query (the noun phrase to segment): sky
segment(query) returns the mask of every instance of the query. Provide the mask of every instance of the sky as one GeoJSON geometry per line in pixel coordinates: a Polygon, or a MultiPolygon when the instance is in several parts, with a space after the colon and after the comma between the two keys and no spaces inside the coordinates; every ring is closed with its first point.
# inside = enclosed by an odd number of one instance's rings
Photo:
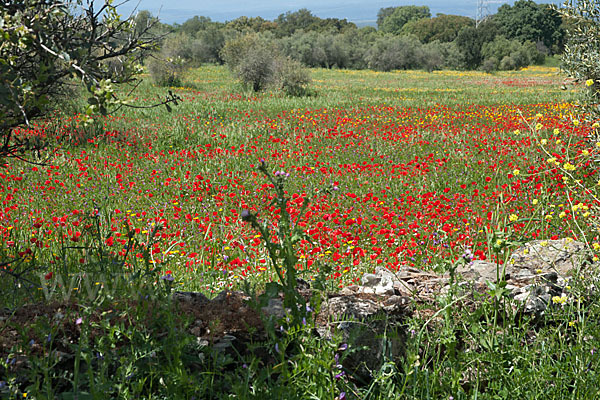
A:
{"type": "MultiPolygon", "coordinates": [[[[315,15],[322,18],[344,18],[360,25],[375,24],[377,12],[380,8],[405,5],[425,5],[429,7],[433,16],[438,13],[463,15],[475,18],[477,11],[477,0],[461,0],[457,1],[439,0],[402,0],[398,1],[382,0],[367,1],[363,0],[223,0],[216,1],[197,0],[131,0],[118,8],[122,14],[129,15],[136,6],[138,10],[149,10],[154,16],[158,15],[161,21],[167,23],[182,23],[196,15],[209,17],[214,21],[228,21],[243,16],[253,17],[260,16],[268,20],[273,20],[279,15],[289,11],[295,11],[302,8],[307,8],[315,15]]],[[[486,0],[488,10],[493,14],[499,6],[505,3],[511,4],[515,1],[486,0]]],[[[563,1],[546,0],[537,2],[559,4],[563,1]]]]}

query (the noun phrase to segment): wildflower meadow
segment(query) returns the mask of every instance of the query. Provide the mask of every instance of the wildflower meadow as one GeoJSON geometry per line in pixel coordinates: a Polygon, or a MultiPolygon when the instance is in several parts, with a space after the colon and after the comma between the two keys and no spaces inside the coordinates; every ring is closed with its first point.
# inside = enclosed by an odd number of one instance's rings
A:
{"type": "MultiPolygon", "coordinates": [[[[556,68],[539,66],[511,72],[406,71],[384,72],[313,69],[310,95],[293,98],[276,91],[248,92],[233,80],[223,66],[204,66],[187,72],[180,87],[168,88],[180,99],[169,113],[164,107],[148,109],[125,108],[92,121],[74,112],[79,100],[66,101],[56,115],[17,135],[51,144],[23,160],[11,159],[0,171],[0,257],[5,272],[0,288],[7,309],[21,304],[60,303],[60,309],[31,311],[46,318],[8,329],[0,340],[0,395],[10,398],[100,398],[102,392],[116,398],[371,398],[593,398],[597,395],[598,293],[575,292],[567,305],[550,312],[540,328],[518,316],[490,322],[494,304],[491,300],[475,310],[452,303],[437,305],[448,311],[440,322],[426,313],[406,323],[424,339],[409,349],[403,366],[383,366],[371,382],[356,382],[343,373],[339,360],[347,346],[341,338],[317,341],[306,327],[288,329],[290,339],[278,341],[273,366],[249,356],[216,355],[183,337],[185,323],[155,303],[144,306],[144,298],[157,291],[199,292],[211,299],[225,290],[259,293],[280,277],[261,232],[243,219],[254,215],[275,243],[283,215],[274,185],[259,168],[284,184],[290,227],[303,234],[294,240],[295,274],[309,283],[320,282],[333,292],[359,283],[362,276],[381,266],[395,273],[410,268],[439,274],[465,254],[502,265],[507,260],[495,246],[499,238],[509,243],[569,238],[586,243],[595,262],[600,251],[597,227],[598,145],[591,140],[599,125],[582,113],[576,99],[586,82],[571,82],[561,89],[565,78],[556,68]],[[459,343],[477,341],[477,352],[461,351],[459,343]],[[285,345],[297,358],[276,357],[285,345]],[[591,299],[586,307],[576,301],[581,296],[591,299]],[[63,324],[55,324],[57,312],[64,316],[63,324]],[[59,354],[75,354],[64,361],[59,354]]],[[[135,92],[133,106],[155,102],[165,91],[145,81],[135,92]]]]}

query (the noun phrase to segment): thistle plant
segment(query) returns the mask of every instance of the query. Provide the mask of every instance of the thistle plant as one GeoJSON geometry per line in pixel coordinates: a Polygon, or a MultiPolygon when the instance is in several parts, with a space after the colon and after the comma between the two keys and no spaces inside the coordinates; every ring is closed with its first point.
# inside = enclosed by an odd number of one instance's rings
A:
{"type": "MultiPolygon", "coordinates": [[[[300,229],[298,224],[294,224],[292,218],[287,209],[287,205],[290,200],[285,191],[285,182],[289,177],[289,173],[278,171],[272,174],[267,169],[266,162],[262,161],[257,169],[272,183],[276,195],[269,206],[275,206],[281,217],[276,227],[276,241],[272,241],[272,224],[266,219],[261,221],[256,215],[247,210],[241,212],[242,220],[249,223],[261,236],[269,255],[273,267],[281,283],[272,283],[267,285],[266,294],[271,297],[276,295],[281,290],[284,294],[284,306],[290,309],[295,323],[302,320],[305,307],[301,307],[304,302],[297,292],[297,280],[296,265],[299,259],[296,255],[295,245],[301,240],[306,238],[304,231],[300,229]]],[[[305,198],[298,213],[297,220],[301,219],[309,203],[309,198],[305,198]]]]}

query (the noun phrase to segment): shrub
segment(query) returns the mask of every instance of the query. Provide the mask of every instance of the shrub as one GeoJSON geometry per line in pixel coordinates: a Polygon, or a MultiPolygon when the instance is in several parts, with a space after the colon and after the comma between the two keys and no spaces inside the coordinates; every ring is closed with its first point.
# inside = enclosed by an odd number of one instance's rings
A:
{"type": "Polygon", "coordinates": [[[272,55],[266,47],[262,46],[255,46],[244,54],[244,55],[240,60],[235,70],[238,77],[243,85],[252,87],[255,92],[263,90],[268,84],[273,82],[275,69],[275,63],[272,55]]]}
{"type": "Polygon", "coordinates": [[[273,79],[273,75],[275,70],[273,49],[271,49],[254,34],[243,36],[227,41],[221,52],[221,56],[228,67],[237,77],[241,81],[244,86],[249,86],[255,91],[263,90],[273,79]]]}
{"type": "Polygon", "coordinates": [[[486,43],[482,46],[482,55],[487,59],[495,58],[497,60],[501,60],[499,66],[500,70],[512,70],[524,67],[533,64],[537,64],[543,62],[544,58],[544,54],[539,51],[537,47],[533,42],[529,41],[522,43],[515,39],[510,40],[501,35],[495,38],[492,42],[486,43]]]}
{"type": "Polygon", "coordinates": [[[499,61],[496,57],[492,56],[492,57],[485,59],[481,66],[481,70],[482,70],[487,73],[490,73],[495,71],[498,70],[499,65],[499,61]]]}
{"type": "Polygon", "coordinates": [[[459,49],[455,42],[450,43],[441,43],[445,50],[445,60],[444,67],[449,69],[458,70],[462,70],[466,69],[465,60],[463,54],[459,49]]]}
{"type": "Polygon", "coordinates": [[[192,62],[193,44],[191,37],[183,33],[167,37],[164,41],[159,52],[147,62],[149,72],[152,79],[158,86],[181,86],[181,75],[188,69],[192,62]]]}
{"type": "Polygon", "coordinates": [[[260,37],[256,35],[247,35],[228,41],[220,54],[229,68],[237,77],[243,85],[251,88],[255,91],[262,91],[268,86],[273,85],[289,95],[298,96],[306,94],[310,78],[307,71],[303,69],[301,63],[290,58],[285,58],[279,55],[279,51],[268,37],[260,37]]]}
{"type": "Polygon", "coordinates": [[[381,71],[385,71],[416,68],[420,66],[419,60],[422,60],[422,48],[421,44],[416,37],[410,36],[404,36],[400,37],[392,36],[384,36],[376,41],[366,53],[366,58],[369,68],[381,71]]]}
{"type": "Polygon", "coordinates": [[[231,71],[235,71],[236,69],[248,52],[250,52],[253,48],[258,47],[259,43],[257,35],[247,35],[236,37],[227,41],[220,52],[220,57],[231,71]]]}
{"type": "Polygon", "coordinates": [[[287,58],[280,57],[275,62],[275,82],[279,89],[291,96],[302,96],[307,94],[308,86],[311,81],[308,71],[297,61],[287,58]]]}
{"type": "Polygon", "coordinates": [[[421,67],[429,72],[442,69],[445,65],[446,53],[448,47],[437,41],[435,41],[422,46],[421,59],[419,63],[421,67]]]}
{"type": "Polygon", "coordinates": [[[160,53],[163,58],[177,59],[181,59],[187,61],[191,61],[191,54],[192,38],[185,34],[169,35],[164,41],[161,47],[161,51],[160,53]]]}
{"type": "Polygon", "coordinates": [[[518,64],[513,57],[509,56],[504,56],[500,62],[499,67],[500,70],[513,70],[517,69],[518,64]]]}
{"type": "Polygon", "coordinates": [[[180,74],[185,70],[183,60],[179,59],[163,59],[155,57],[149,60],[147,64],[149,73],[152,79],[156,85],[165,87],[174,86],[181,86],[180,74]]]}

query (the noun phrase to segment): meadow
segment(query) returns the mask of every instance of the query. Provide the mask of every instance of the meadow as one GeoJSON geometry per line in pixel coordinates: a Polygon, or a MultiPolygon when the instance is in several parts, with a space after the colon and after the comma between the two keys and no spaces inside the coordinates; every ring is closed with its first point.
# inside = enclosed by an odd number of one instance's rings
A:
{"type": "MultiPolygon", "coordinates": [[[[49,159],[49,163],[37,165],[12,159],[0,173],[2,208],[0,212],[0,258],[11,262],[0,289],[6,306],[60,299],[47,291],[49,286],[76,302],[86,302],[89,283],[103,287],[102,279],[116,273],[124,275],[122,293],[143,293],[168,281],[169,289],[199,291],[211,298],[224,289],[260,288],[276,278],[261,238],[240,217],[245,209],[276,230],[281,212],[273,204],[273,188],[257,168],[263,163],[275,174],[285,176],[291,220],[308,234],[297,246],[298,275],[311,282],[323,270],[331,289],[356,284],[362,275],[380,265],[394,271],[408,267],[437,272],[469,250],[480,260],[505,261],[493,247],[492,238],[502,237],[515,242],[571,237],[593,245],[598,235],[591,227],[596,204],[593,192],[585,188],[598,180],[593,161],[598,149],[585,138],[597,128],[584,120],[575,100],[584,83],[563,85],[565,79],[555,67],[531,67],[517,72],[457,72],[312,70],[311,96],[295,98],[273,91],[256,94],[242,89],[224,67],[206,66],[188,71],[181,87],[169,88],[182,99],[169,113],[164,107],[148,109],[124,108],[89,125],[83,123],[83,115],[58,113],[54,119],[20,135],[50,140],[52,146],[29,161],[49,159]],[[297,219],[305,199],[309,200],[307,211],[297,219]]],[[[333,375],[323,397],[369,398],[447,398],[547,398],[566,398],[591,398],[597,358],[598,331],[593,322],[600,315],[592,303],[589,316],[575,306],[552,313],[539,342],[529,336],[530,324],[511,325],[495,344],[482,345],[478,356],[442,351],[435,343],[447,343],[449,326],[466,330],[478,324],[456,310],[453,322],[431,335],[432,341],[425,351],[416,344],[414,355],[433,350],[438,364],[420,363],[410,356],[398,382],[384,371],[363,393],[333,375]],[[486,374],[485,390],[466,379],[478,369],[486,374]]],[[[235,367],[214,358],[214,368],[195,383],[153,383],[158,389],[150,393],[124,378],[99,369],[87,378],[66,378],[74,388],[94,382],[93,374],[105,376],[106,385],[118,381],[131,398],[206,398],[208,383],[245,373],[246,380],[259,379],[258,366],[235,367]]],[[[52,398],[54,377],[27,380],[27,389],[13,381],[11,394],[35,390],[40,398],[52,398]]],[[[146,81],[136,90],[132,105],[144,106],[166,92],[146,81]]],[[[297,375],[284,383],[262,377],[267,395],[293,386],[297,375]]],[[[134,369],[149,368],[156,380],[168,367],[140,367],[134,356],[127,356],[134,369]]],[[[4,381],[9,382],[10,356],[4,361],[4,381]]],[[[103,300],[115,301],[119,295],[112,293],[103,300]]],[[[169,370],[172,376],[194,375],[169,370]]],[[[238,396],[250,399],[260,391],[238,396]]]]}
{"type": "MultiPolygon", "coordinates": [[[[576,111],[570,100],[574,91],[560,91],[561,78],[556,70],[539,67],[516,73],[488,75],[477,72],[441,72],[432,74],[416,71],[389,73],[315,70],[313,97],[289,98],[277,93],[244,93],[230,78],[225,68],[204,67],[189,74],[190,88],[173,88],[183,100],[170,114],[163,109],[131,110],[102,119],[96,126],[84,127],[75,114],[41,129],[39,134],[58,138],[51,165],[36,166],[15,162],[5,169],[2,226],[4,251],[14,257],[30,248],[29,261],[46,265],[48,274],[65,265],[94,263],[96,256],[85,249],[101,235],[103,251],[125,264],[138,264],[147,248],[153,268],[171,271],[185,289],[213,292],[252,275],[271,279],[261,243],[238,216],[244,208],[273,220],[273,209],[266,207],[273,196],[266,180],[255,171],[262,159],[273,169],[290,173],[287,186],[297,208],[308,197],[311,208],[301,223],[313,240],[300,246],[301,267],[309,275],[314,262],[332,264],[340,286],[349,284],[378,264],[394,269],[407,265],[426,269],[469,248],[481,259],[490,258],[486,233],[507,228],[509,215],[516,214],[521,220],[539,214],[544,203],[532,204],[535,199],[550,198],[557,213],[570,207],[557,171],[547,174],[546,156],[538,143],[543,136],[575,142],[589,131],[589,126],[574,126],[576,111]],[[133,230],[139,251],[128,250],[133,230]],[[214,279],[202,277],[216,271],[223,273],[214,279]]],[[[568,235],[571,229],[567,219],[531,225],[515,224],[509,228],[529,239],[568,235]]],[[[161,91],[147,84],[137,92],[140,106],[157,97],[161,91]]],[[[562,146],[555,143],[546,150],[559,153],[562,146]]]]}

